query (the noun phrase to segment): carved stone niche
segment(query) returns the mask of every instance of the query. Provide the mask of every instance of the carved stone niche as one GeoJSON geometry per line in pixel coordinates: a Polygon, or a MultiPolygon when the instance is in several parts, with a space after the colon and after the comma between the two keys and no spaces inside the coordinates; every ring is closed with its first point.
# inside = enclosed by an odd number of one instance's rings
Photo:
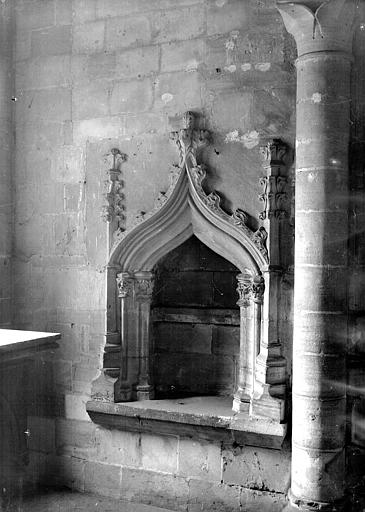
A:
{"type": "MultiPolygon", "coordinates": [[[[205,167],[197,163],[198,148],[209,140],[209,132],[194,128],[194,115],[188,111],[183,118],[183,128],[170,134],[179,149],[180,163],[171,172],[171,187],[159,196],[155,209],[147,215],[139,215],[130,231],[118,231],[111,249],[107,273],[107,326],[103,373],[93,384],[93,400],[87,403],[88,413],[95,422],[126,430],[151,430],[157,421],[159,431],[233,440],[250,444],[280,446],[286,434],[285,413],[285,397],[286,365],[278,339],[277,312],[280,267],[278,263],[278,252],[270,233],[277,233],[272,223],[280,223],[284,215],[265,215],[258,230],[254,231],[247,225],[248,216],[240,209],[229,215],[221,208],[219,195],[215,192],[207,194],[203,186],[206,175],[205,167]],[[154,297],[155,271],[160,261],[170,255],[191,238],[196,239],[236,269],[237,280],[232,286],[236,291],[236,316],[239,335],[239,347],[230,394],[217,392],[214,396],[172,396],[165,398],[155,394],[154,342],[152,332],[154,297]],[[270,250],[275,253],[274,266],[270,264],[270,250]]],[[[271,176],[273,167],[277,176],[284,166],[278,148],[276,161],[270,160],[276,141],[266,150],[266,175],[271,176]]],[[[165,311],[158,310],[159,315],[172,314],[165,311]]],[[[185,322],[190,312],[183,311],[185,322]]],[[[172,313],[179,319],[179,310],[172,313]]]]}

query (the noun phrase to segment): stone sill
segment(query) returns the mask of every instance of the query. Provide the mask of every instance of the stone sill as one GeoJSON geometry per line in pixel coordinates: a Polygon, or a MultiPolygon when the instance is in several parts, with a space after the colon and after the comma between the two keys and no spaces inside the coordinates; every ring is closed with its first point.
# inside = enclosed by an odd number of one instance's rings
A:
{"type": "Polygon", "coordinates": [[[287,425],[278,423],[265,418],[251,417],[246,413],[232,413],[232,399],[228,397],[193,397],[184,399],[164,400],[150,400],[134,402],[115,403],[99,401],[89,401],[86,405],[87,411],[92,421],[104,427],[127,431],[178,435],[183,437],[194,438],[210,441],[217,441],[232,444],[257,446],[271,448],[280,449],[287,433],[287,425]]]}

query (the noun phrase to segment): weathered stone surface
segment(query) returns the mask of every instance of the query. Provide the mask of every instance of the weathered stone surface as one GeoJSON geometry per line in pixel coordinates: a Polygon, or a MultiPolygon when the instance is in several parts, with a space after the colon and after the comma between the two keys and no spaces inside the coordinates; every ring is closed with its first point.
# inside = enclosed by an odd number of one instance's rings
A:
{"type": "Polygon", "coordinates": [[[70,81],[70,55],[64,55],[62,56],[57,55],[53,56],[47,56],[40,58],[33,59],[20,63],[17,68],[16,79],[16,89],[18,92],[30,89],[40,89],[52,86],[61,87],[69,85],[70,81]]]}
{"type": "Polygon", "coordinates": [[[290,510],[286,497],[282,494],[274,494],[266,492],[261,492],[256,490],[252,490],[243,489],[241,495],[240,499],[241,507],[243,507],[243,510],[248,510],[254,512],[280,512],[284,510],[290,510]]]}
{"type": "Polygon", "coordinates": [[[124,17],[118,18],[108,18],[106,21],[106,49],[109,51],[125,48],[132,46],[145,44],[151,41],[151,32],[149,20],[146,16],[137,16],[139,17],[125,19],[124,17]]]}
{"type": "Polygon", "coordinates": [[[93,462],[85,462],[85,484],[84,488],[86,492],[98,493],[107,496],[118,498],[122,495],[120,494],[121,476],[121,467],[116,465],[104,464],[93,462]]]}
{"type": "Polygon", "coordinates": [[[105,81],[93,81],[93,82],[85,86],[73,88],[72,97],[72,110],[74,119],[86,119],[98,117],[108,116],[109,112],[110,83],[105,81]]]}
{"type": "Polygon", "coordinates": [[[126,51],[116,54],[116,63],[115,74],[117,78],[140,78],[158,71],[159,67],[159,60],[160,50],[158,46],[144,46],[144,47],[126,51]]]}
{"type": "Polygon", "coordinates": [[[71,51],[72,40],[71,35],[71,25],[65,25],[61,26],[57,26],[32,32],[31,37],[31,52],[32,56],[55,55],[69,54],[71,51]]]}
{"type": "Polygon", "coordinates": [[[222,478],[222,468],[221,447],[217,444],[207,444],[187,439],[180,439],[179,444],[178,467],[178,474],[182,476],[195,478],[201,480],[215,482],[220,482],[222,478]]]}
{"type": "Polygon", "coordinates": [[[188,39],[196,37],[202,34],[205,30],[204,13],[205,15],[204,7],[201,5],[195,5],[187,8],[161,11],[162,12],[151,13],[152,38],[156,42],[166,42],[172,40],[188,39]]]}
{"type": "Polygon", "coordinates": [[[76,53],[81,53],[96,52],[102,50],[104,46],[105,23],[102,21],[96,21],[80,25],[74,26],[73,31],[73,51],[76,53]]]}
{"type": "Polygon", "coordinates": [[[238,1],[232,1],[227,3],[217,2],[211,2],[209,5],[207,17],[207,29],[208,35],[212,35],[229,32],[233,30],[243,30],[249,26],[250,18],[250,10],[248,5],[238,1]]]}
{"type": "Polygon", "coordinates": [[[262,449],[258,450],[248,446],[234,450],[228,449],[223,451],[223,482],[230,485],[233,484],[242,486],[246,488],[259,489],[265,491],[273,491],[280,492],[285,494],[290,486],[290,452],[266,450],[262,449]]]}
{"type": "Polygon", "coordinates": [[[30,434],[28,443],[28,447],[30,450],[45,453],[54,453],[55,449],[55,421],[53,418],[49,418],[37,416],[28,416],[27,425],[28,430],[29,428],[30,434]]]}
{"type": "Polygon", "coordinates": [[[161,72],[186,71],[192,71],[198,69],[199,65],[204,61],[205,53],[205,44],[203,40],[195,40],[175,43],[169,43],[162,45],[161,66],[161,72]]]}
{"type": "Polygon", "coordinates": [[[179,511],[185,511],[188,500],[190,484],[185,478],[161,473],[123,468],[122,471],[121,494],[121,498],[130,501],[147,504],[179,511]]]}
{"type": "Polygon", "coordinates": [[[240,336],[239,327],[234,327],[218,325],[213,327],[213,335],[212,342],[213,340],[212,351],[214,354],[218,354],[233,355],[238,356],[239,352],[240,340],[240,336]]]}
{"type": "Polygon", "coordinates": [[[133,432],[124,432],[117,430],[113,430],[97,427],[95,436],[96,438],[97,454],[97,458],[100,462],[128,467],[141,467],[142,463],[141,442],[141,434],[133,432]]]}
{"type": "Polygon", "coordinates": [[[56,423],[56,451],[57,455],[66,455],[81,458],[94,458],[96,453],[95,438],[95,433],[96,427],[91,422],[75,420],[68,420],[61,418],[57,418],[56,423]]]}
{"type": "Polygon", "coordinates": [[[211,354],[212,334],[212,326],[208,325],[197,325],[186,323],[157,323],[155,327],[155,333],[156,341],[155,348],[157,352],[168,352],[172,354],[188,352],[188,353],[211,354]]]}
{"type": "Polygon", "coordinates": [[[241,489],[237,486],[232,485],[228,486],[220,483],[212,483],[200,480],[190,479],[189,484],[189,495],[188,510],[193,512],[204,511],[225,512],[240,511],[240,499],[241,489]]]}
{"type": "Polygon", "coordinates": [[[178,452],[180,448],[178,437],[141,434],[141,464],[144,469],[155,471],[162,471],[167,473],[176,474],[178,465],[178,452]]]}
{"type": "Polygon", "coordinates": [[[152,106],[153,98],[152,83],[148,78],[141,81],[125,82],[116,82],[111,92],[110,101],[110,110],[111,114],[143,112],[149,110],[152,106]]]}

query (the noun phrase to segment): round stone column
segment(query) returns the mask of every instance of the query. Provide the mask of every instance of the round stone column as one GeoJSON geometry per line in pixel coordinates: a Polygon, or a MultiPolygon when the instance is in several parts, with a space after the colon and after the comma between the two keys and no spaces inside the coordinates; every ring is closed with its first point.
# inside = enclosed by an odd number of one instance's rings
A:
{"type": "Polygon", "coordinates": [[[293,340],[293,424],[291,502],[304,510],[339,510],[345,493],[345,465],[346,377],[345,356],[347,341],[346,297],[347,293],[348,190],[348,155],[350,111],[350,77],[352,30],[355,8],[352,0],[332,0],[328,2],[309,2],[305,5],[294,2],[279,2],[278,6],[287,29],[295,38],[298,48],[297,71],[297,123],[296,146],[294,333],[293,340]]]}

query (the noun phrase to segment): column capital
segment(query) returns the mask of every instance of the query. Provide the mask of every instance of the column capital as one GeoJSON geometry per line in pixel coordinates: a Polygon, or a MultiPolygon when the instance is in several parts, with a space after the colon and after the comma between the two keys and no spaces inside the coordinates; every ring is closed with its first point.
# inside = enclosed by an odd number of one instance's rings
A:
{"type": "Polygon", "coordinates": [[[288,32],[293,35],[297,43],[298,57],[311,53],[318,52],[342,52],[351,54],[354,21],[356,9],[355,0],[326,0],[321,2],[319,6],[313,7],[309,7],[304,0],[296,1],[278,0],[277,6],[288,32]]]}
{"type": "Polygon", "coordinates": [[[152,300],[153,287],[154,275],[152,272],[146,271],[139,271],[134,273],[135,281],[135,294],[137,302],[148,302],[152,300]]]}
{"type": "Polygon", "coordinates": [[[116,279],[118,291],[118,297],[123,298],[127,298],[125,297],[130,296],[133,290],[133,277],[127,272],[120,272],[119,274],[118,272],[116,279]]]}
{"type": "Polygon", "coordinates": [[[247,272],[248,273],[241,273],[237,275],[237,286],[236,290],[239,296],[239,298],[236,304],[240,307],[245,307],[245,308],[249,307],[252,289],[253,278],[251,274],[247,272]]]}

